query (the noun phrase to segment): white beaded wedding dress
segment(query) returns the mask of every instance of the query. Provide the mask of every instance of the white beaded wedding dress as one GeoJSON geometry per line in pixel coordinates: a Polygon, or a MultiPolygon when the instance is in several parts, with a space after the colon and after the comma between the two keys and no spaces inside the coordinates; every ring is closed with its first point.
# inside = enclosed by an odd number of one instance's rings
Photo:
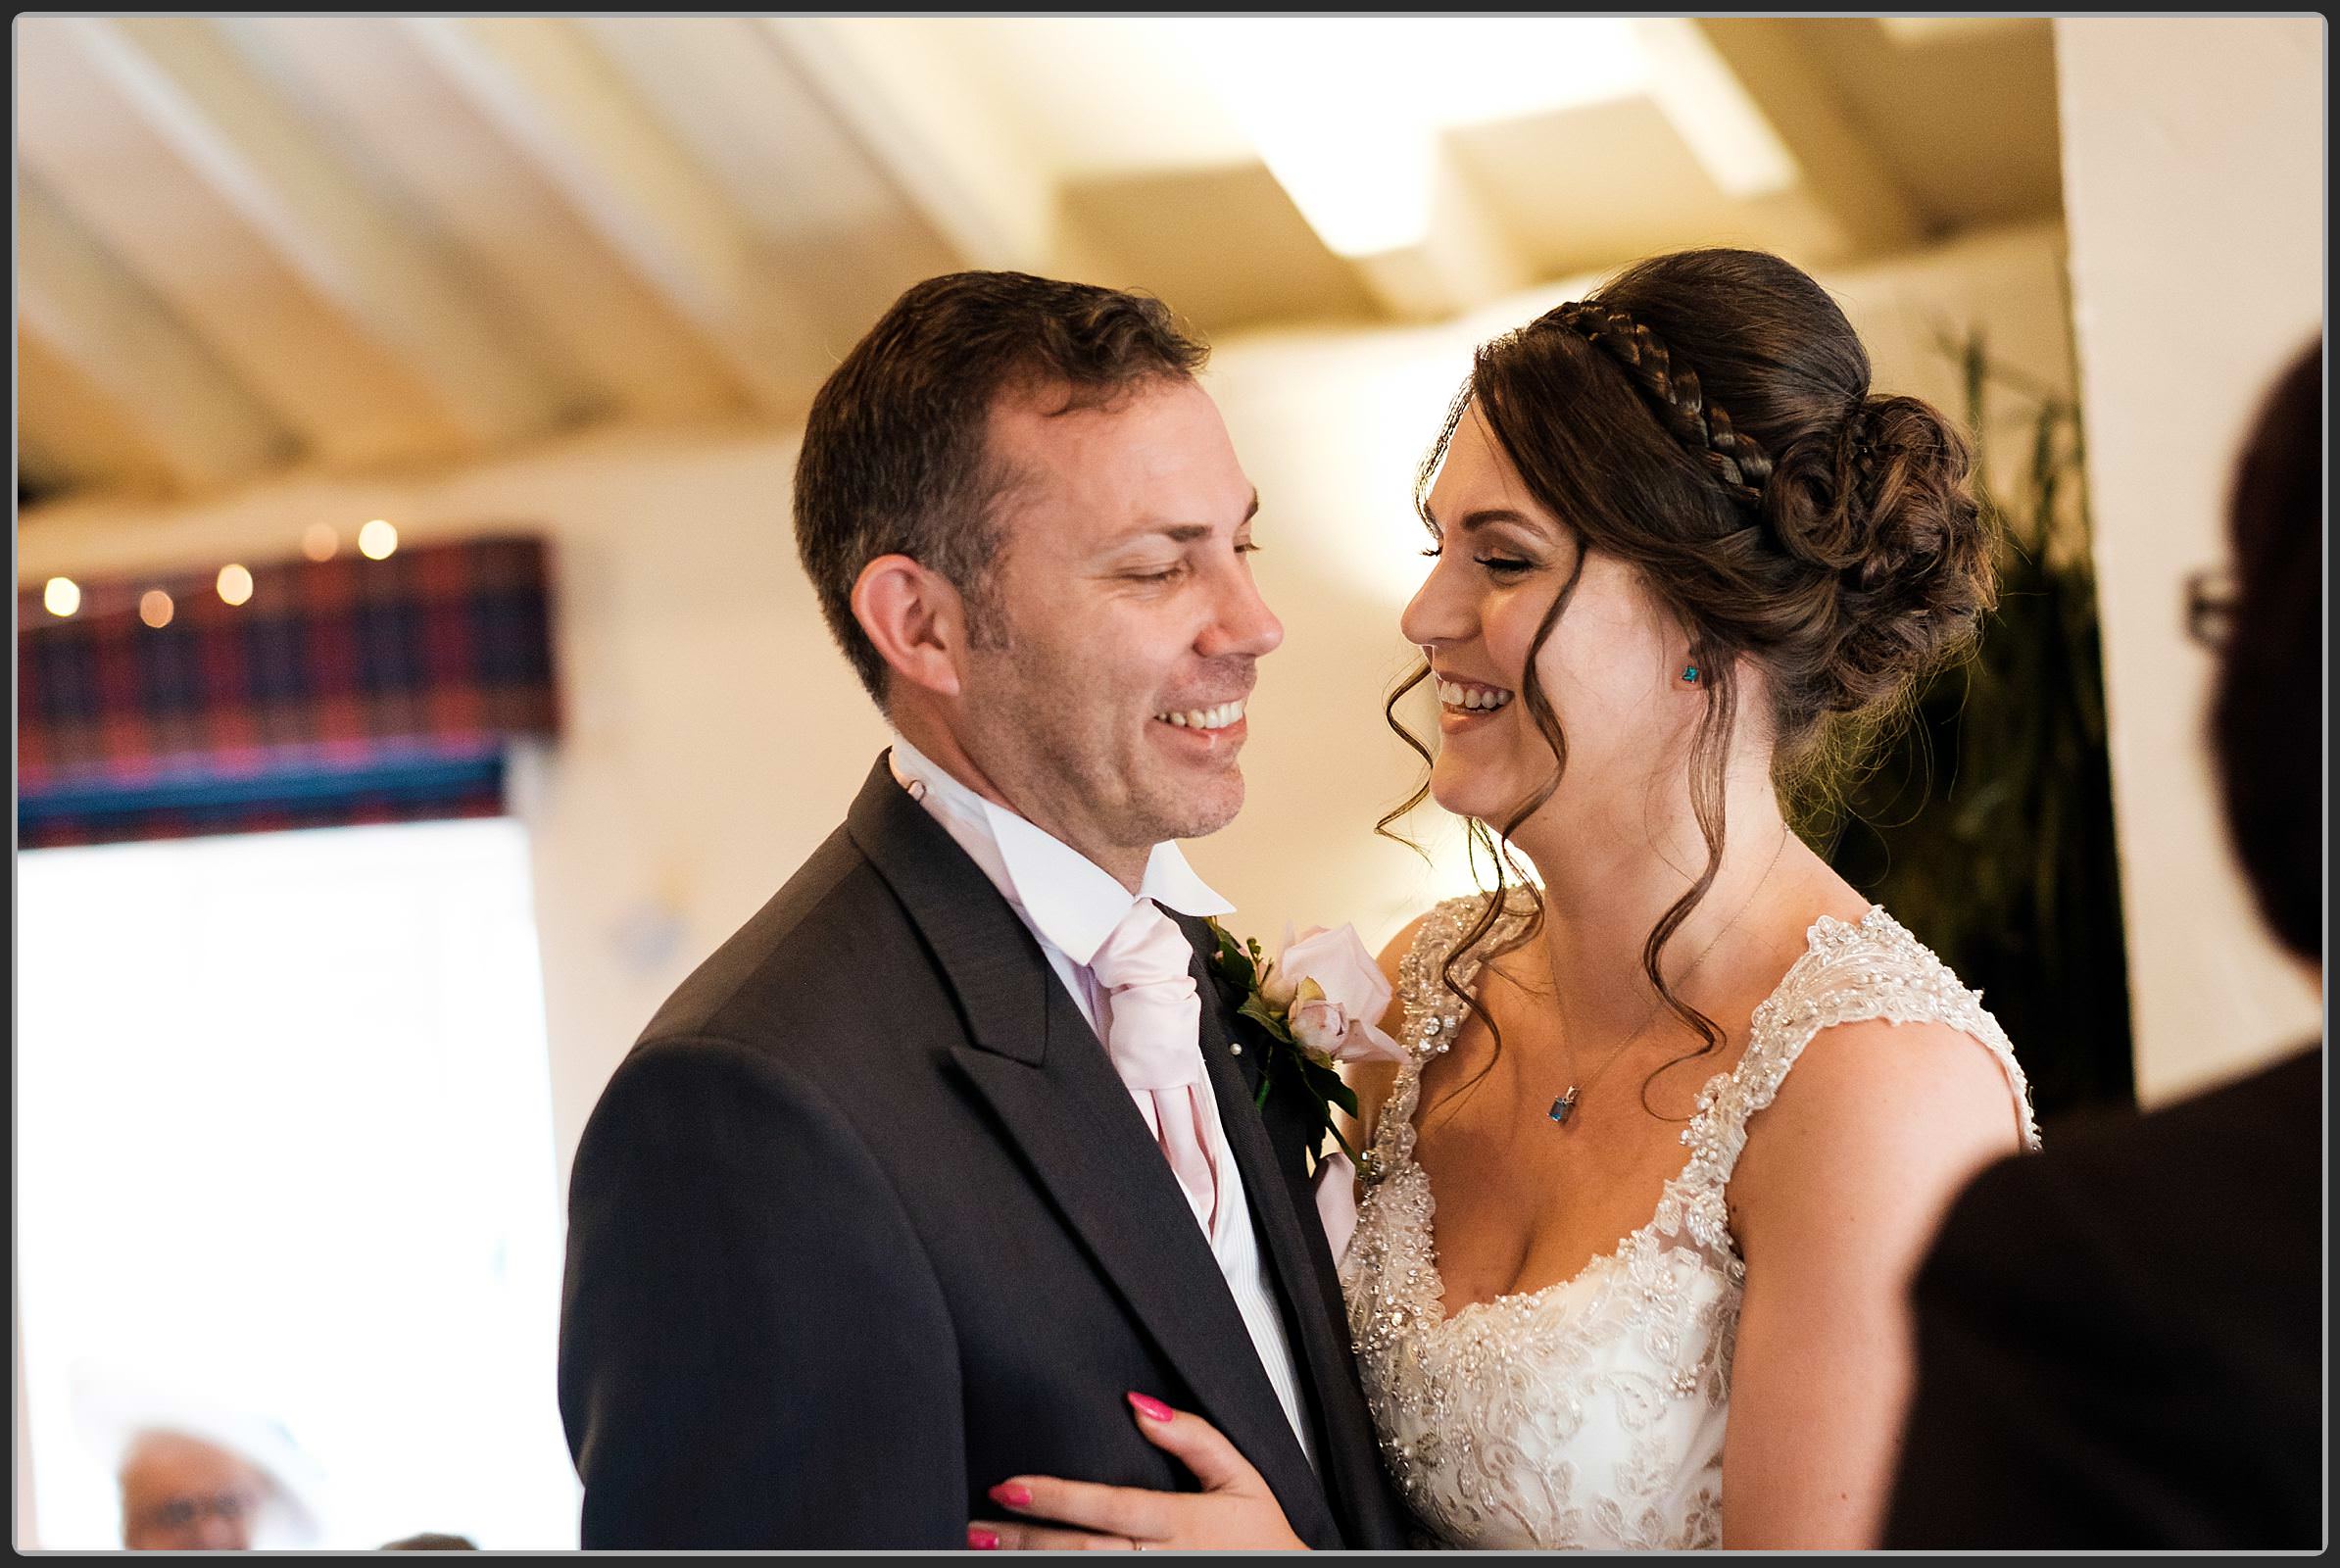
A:
{"type": "MultiPolygon", "coordinates": [[[[1438,969],[1481,906],[1469,896],[1438,906],[1400,967],[1407,1060],[1400,1068],[1366,1159],[1368,1184],[1341,1273],[1365,1390],[1389,1474],[1438,1545],[1477,1548],[1688,1548],[1720,1545],[1722,1463],[1731,1354],[1745,1271],[1726,1225],[1725,1191],[1753,1114],[1768,1105],[1806,1044],[1826,1025],[1876,1018],[1945,1023],[1974,1037],[1997,1056],[2019,1104],[2026,1146],[2038,1147],[2026,1082],[1998,1024],[1949,969],[1879,907],[1853,925],[1825,915],[1810,928],[1806,951],[1755,1014],[1740,1062],[1706,1083],[1682,1140],[1691,1151],[1684,1168],[1664,1188],[1651,1220],[1571,1278],[1543,1290],[1473,1303],[1446,1320],[1434,1242],[1435,1200],[1425,1172],[1412,1161],[1420,1067],[1450,1043],[1467,1010],[1439,982],[1438,969]]],[[[1454,975],[1467,988],[1478,966],[1466,958],[1454,975]]]]}

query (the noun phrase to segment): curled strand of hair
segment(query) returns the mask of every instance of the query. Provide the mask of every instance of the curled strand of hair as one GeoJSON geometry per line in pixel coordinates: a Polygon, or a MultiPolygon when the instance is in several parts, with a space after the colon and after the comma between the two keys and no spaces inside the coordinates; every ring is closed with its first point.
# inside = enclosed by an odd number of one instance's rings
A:
{"type": "MultiPolygon", "coordinates": [[[[1416,469],[1414,493],[1423,523],[1435,533],[1437,529],[1424,501],[1473,397],[1475,381],[1467,377],[1452,397],[1435,440],[1416,469]]],[[[1431,674],[1427,658],[1390,692],[1384,709],[1386,722],[1429,768],[1436,761],[1428,747],[1396,717],[1395,707],[1404,696],[1431,674]]],[[[1389,830],[1392,824],[1421,805],[1429,796],[1432,788],[1427,772],[1418,788],[1407,799],[1376,823],[1376,832],[1421,851],[1421,847],[1389,830]]]]}
{"type": "Polygon", "coordinates": [[[1648,1089],[1656,1078],[1680,1063],[1713,1054],[1725,1046],[1725,1033],[1711,1018],[1682,1000],[1664,979],[1659,963],[1665,946],[1709,894],[1719,874],[1727,842],[1727,792],[1724,772],[1735,727],[1735,703],[1731,700],[1729,664],[1717,663],[1690,750],[1691,808],[1708,852],[1706,863],[1693,885],[1668,908],[1644,941],[1641,965],[1667,1009],[1701,1037],[1702,1047],[1670,1059],[1644,1079],[1639,1098],[1644,1110],[1662,1120],[1687,1120],[1683,1117],[1664,1117],[1648,1104],[1648,1089]]]}
{"type": "Polygon", "coordinates": [[[1457,966],[1494,936],[1511,907],[1510,891],[1516,885],[1526,896],[1530,908],[1523,921],[1478,959],[1481,968],[1533,941],[1542,928],[1546,908],[1539,891],[1521,868],[1510,848],[1512,837],[1555,793],[1566,771],[1568,748],[1565,733],[1537,676],[1536,659],[1580,585],[1587,557],[1580,551],[1568,578],[1540,619],[1528,649],[1519,699],[1554,755],[1551,775],[1511,813],[1496,840],[1479,821],[1471,825],[1475,841],[1484,837],[1495,864],[1497,883],[1469,929],[1451,948],[1440,967],[1440,984],[1487,1028],[1494,1048],[1477,1073],[1440,1100],[1438,1110],[1448,1109],[1487,1075],[1501,1048],[1501,1032],[1489,1010],[1454,978],[1457,966]]]}
{"type": "MultiPolygon", "coordinates": [[[[1400,679],[1386,699],[1384,710],[1386,723],[1428,768],[1436,764],[1434,756],[1424,742],[1412,732],[1396,714],[1397,703],[1431,675],[1431,667],[1426,658],[1400,679]]],[[[1419,844],[1391,830],[1393,824],[1417,808],[1430,796],[1431,784],[1427,771],[1420,784],[1404,801],[1378,819],[1374,828],[1377,834],[1407,846],[1428,858],[1428,852],[1419,844]]]]}
{"type": "MultiPolygon", "coordinates": [[[[1428,511],[1426,498],[1434,484],[1438,470],[1450,448],[1453,437],[1466,415],[1477,390],[1477,378],[1475,373],[1465,379],[1451,399],[1437,436],[1416,469],[1414,489],[1418,510],[1425,526],[1437,533],[1436,525],[1428,511]]],[[[1477,358],[1484,360],[1487,351],[1482,349],[1477,358]]]]}

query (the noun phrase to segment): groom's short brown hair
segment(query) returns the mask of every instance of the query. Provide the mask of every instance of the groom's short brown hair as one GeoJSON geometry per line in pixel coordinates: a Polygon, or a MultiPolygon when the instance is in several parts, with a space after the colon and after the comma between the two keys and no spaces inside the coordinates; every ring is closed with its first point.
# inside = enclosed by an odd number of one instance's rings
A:
{"type": "Polygon", "coordinates": [[[1153,379],[1190,377],[1207,358],[1207,348],[1185,332],[1160,301],[1144,295],[1006,271],[966,271],[927,279],[904,292],[827,378],[811,405],[795,476],[794,518],[799,553],[830,628],[872,697],[885,706],[885,664],[852,613],[851,591],[868,562],[891,553],[906,556],[949,578],[967,602],[971,636],[979,646],[997,643],[999,614],[993,579],[1000,543],[997,505],[1018,476],[986,451],[989,414],[1000,394],[1027,388],[1064,396],[1057,413],[1107,405],[1126,390],[1153,379]]]}

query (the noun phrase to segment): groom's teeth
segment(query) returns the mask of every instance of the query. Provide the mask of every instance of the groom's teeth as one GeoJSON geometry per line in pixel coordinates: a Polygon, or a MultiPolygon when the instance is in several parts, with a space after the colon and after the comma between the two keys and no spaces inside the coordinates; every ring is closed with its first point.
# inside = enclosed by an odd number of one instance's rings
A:
{"type": "Polygon", "coordinates": [[[1207,709],[1156,713],[1154,718],[1181,727],[1203,729],[1217,729],[1227,727],[1243,716],[1245,706],[1243,701],[1235,701],[1207,709]]]}

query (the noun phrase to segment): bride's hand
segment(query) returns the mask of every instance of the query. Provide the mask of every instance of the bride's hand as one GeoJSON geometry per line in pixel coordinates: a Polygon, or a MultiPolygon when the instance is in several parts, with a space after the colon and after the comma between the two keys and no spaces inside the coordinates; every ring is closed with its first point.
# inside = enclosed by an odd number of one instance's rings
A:
{"type": "Polygon", "coordinates": [[[1288,1525],[1278,1502],[1254,1467],[1208,1422],[1134,1393],[1127,1396],[1144,1436],[1182,1461],[1204,1487],[1201,1493],[1166,1493],[1031,1476],[1013,1477],[991,1490],[992,1497],[1020,1518],[970,1522],[967,1544],[974,1549],[1307,1549],[1288,1525]]]}

